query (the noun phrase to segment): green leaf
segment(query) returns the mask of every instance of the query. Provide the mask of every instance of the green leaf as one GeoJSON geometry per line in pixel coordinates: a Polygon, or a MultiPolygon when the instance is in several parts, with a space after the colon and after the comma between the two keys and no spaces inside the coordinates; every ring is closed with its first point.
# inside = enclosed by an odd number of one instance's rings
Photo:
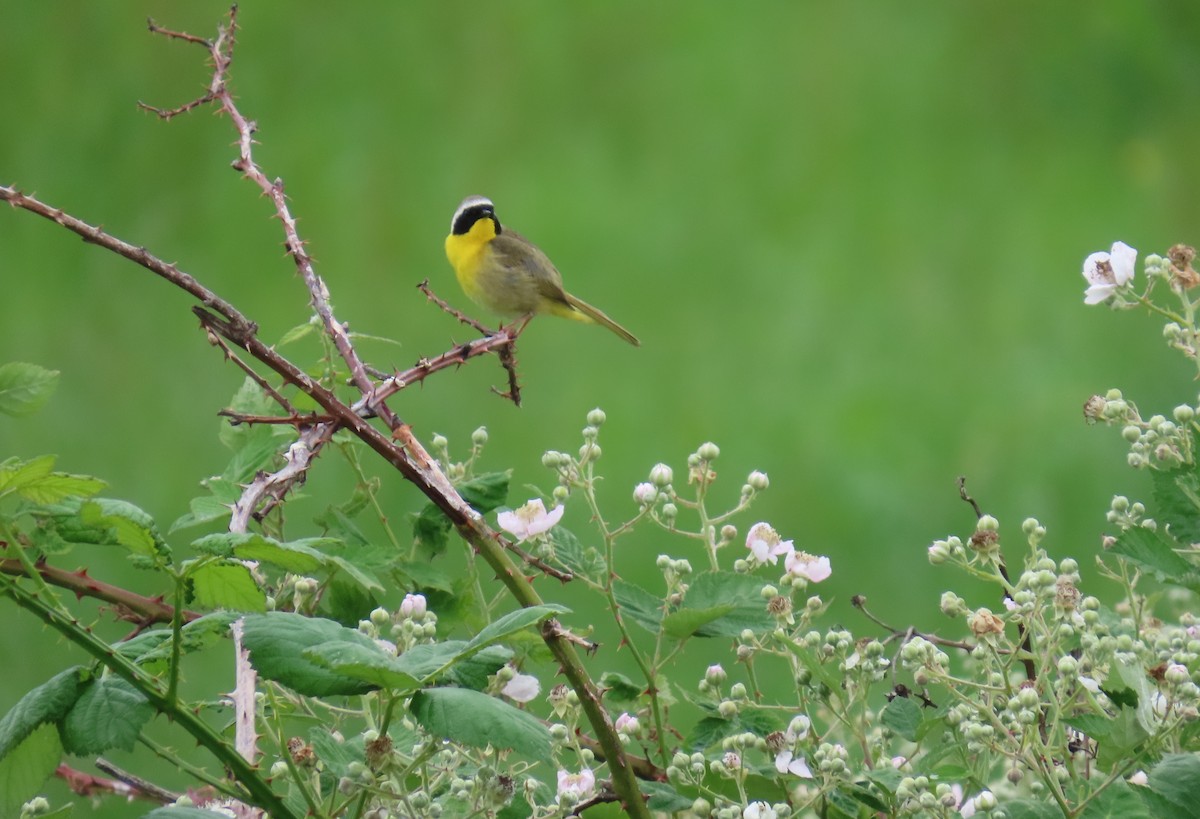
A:
{"type": "Polygon", "coordinates": [[[1135,661],[1127,663],[1118,660],[1114,665],[1112,670],[1124,684],[1137,693],[1136,715],[1138,724],[1149,734],[1155,734],[1159,721],[1153,712],[1153,705],[1157,691],[1152,686],[1140,663],[1135,661]]]}
{"type": "Polygon", "coordinates": [[[82,666],[73,666],[26,693],[8,712],[0,722],[0,761],[39,726],[48,722],[58,722],[68,713],[81,694],[84,686],[82,666]]]}
{"type": "Polygon", "coordinates": [[[1048,801],[1039,801],[1031,799],[1017,799],[1010,801],[1005,801],[1003,805],[1007,819],[1062,819],[1063,813],[1052,803],[1048,801]]]}
{"type": "Polygon", "coordinates": [[[693,635],[697,634],[703,629],[733,611],[735,607],[731,605],[724,605],[705,609],[683,608],[664,617],[662,623],[662,629],[669,636],[677,640],[684,640],[693,635]]]}
{"type": "Polygon", "coordinates": [[[453,593],[453,584],[451,579],[446,573],[427,562],[417,561],[395,561],[394,568],[410,579],[415,586],[421,589],[430,589],[448,593],[453,593]]]}
{"type": "Polygon", "coordinates": [[[553,528],[548,534],[553,547],[555,560],[573,573],[599,582],[605,571],[605,562],[600,550],[592,546],[584,546],[573,532],[560,525],[553,528]]]}
{"type": "Polygon", "coordinates": [[[428,682],[433,674],[451,665],[456,657],[466,645],[465,641],[449,640],[431,644],[424,644],[413,647],[397,658],[397,668],[423,682],[428,682]]]}
{"type": "Polygon", "coordinates": [[[774,624],[774,620],[767,611],[765,602],[761,596],[763,581],[753,576],[726,572],[705,572],[693,578],[685,596],[683,608],[701,611],[710,611],[722,607],[733,607],[727,612],[696,630],[696,637],[735,637],[747,629],[760,633],[770,630],[774,624]]]}
{"type": "Polygon", "coordinates": [[[316,332],[319,326],[312,321],[307,321],[290,329],[277,342],[276,347],[283,347],[316,332]]]}
{"type": "Polygon", "coordinates": [[[211,494],[191,499],[189,506],[190,511],[176,520],[168,530],[172,533],[182,529],[218,520],[228,520],[231,513],[230,507],[237,501],[241,493],[240,487],[233,482],[220,477],[213,477],[200,482],[211,494]]]}
{"type": "Polygon", "coordinates": [[[330,772],[339,777],[348,775],[350,765],[356,762],[365,763],[365,744],[361,734],[348,739],[338,739],[326,728],[318,727],[310,730],[308,737],[316,756],[330,772]]]}
{"type": "Polygon", "coordinates": [[[663,617],[663,601],[637,585],[618,579],[613,582],[613,592],[623,617],[630,619],[648,631],[656,634],[661,630],[663,617]]]}
{"type": "Polygon", "coordinates": [[[326,669],[367,682],[376,687],[402,691],[411,691],[419,687],[419,680],[397,667],[397,658],[384,652],[376,645],[367,646],[360,643],[337,641],[310,647],[303,652],[305,658],[326,669]]]}
{"type": "Polygon", "coordinates": [[[1114,545],[1107,552],[1118,555],[1138,566],[1156,573],[1161,579],[1179,584],[1184,583],[1183,579],[1195,573],[1194,565],[1173,550],[1175,543],[1158,531],[1136,526],[1119,534],[1114,545]]]}
{"type": "Polygon", "coordinates": [[[105,498],[94,498],[83,502],[76,499],[70,499],[30,511],[42,525],[53,528],[68,543],[123,547],[135,555],[156,557],[169,554],[169,549],[160,536],[152,518],[141,509],[125,501],[105,498]]]}
{"type": "Polygon", "coordinates": [[[916,741],[917,730],[922,720],[921,707],[910,697],[895,696],[884,708],[881,714],[881,722],[899,736],[909,741],[916,741]]]}
{"type": "Polygon", "coordinates": [[[373,641],[359,632],[342,626],[332,621],[283,612],[247,615],[244,619],[243,645],[249,650],[253,666],[263,677],[285,685],[301,694],[311,696],[350,695],[363,694],[377,687],[360,679],[331,671],[303,655],[305,649],[332,642],[348,642],[373,647],[373,641]]]}
{"type": "Polygon", "coordinates": [[[602,672],[598,685],[605,690],[604,696],[607,703],[626,703],[635,701],[646,687],[637,685],[627,676],[616,672],[602,672]]]}
{"type": "Polygon", "coordinates": [[[1185,543],[1194,543],[1200,541],[1200,477],[1197,473],[1200,464],[1185,464],[1176,469],[1170,470],[1153,469],[1149,471],[1153,485],[1153,494],[1155,501],[1155,517],[1159,522],[1168,524],[1173,537],[1185,543]]]}
{"type": "Polygon", "coordinates": [[[498,699],[472,690],[455,688],[433,688],[421,691],[414,695],[410,703],[410,711],[419,724],[435,737],[448,739],[461,744],[479,748],[490,746],[500,749],[512,749],[532,759],[548,761],[550,753],[550,737],[548,729],[533,716],[498,699]]]}
{"type": "Polygon", "coordinates": [[[447,672],[448,678],[460,687],[483,691],[488,686],[490,677],[494,674],[513,657],[514,652],[506,646],[491,645],[452,665],[447,672]]]}
{"type": "Polygon", "coordinates": [[[218,813],[204,809],[192,807],[159,807],[142,816],[141,819],[228,819],[228,813],[218,813]]]}
{"type": "Polygon", "coordinates": [[[501,617],[487,625],[472,638],[460,654],[460,659],[486,646],[525,628],[535,625],[553,616],[571,612],[568,608],[555,604],[546,604],[517,609],[501,617]]]}
{"type": "MultiPolygon", "coordinates": [[[[485,473],[458,484],[456,488],[464,499],[478,512],[485,514],[502,505],[506,500],[512,471],[485,473]]],[[[431,556],[440,554],[446,549],[451,528],[450,521],[438,507],[430,503],[414,516],[413,535],[418,546],[431,556]]]]}
{"type": "Polygon", "coordinates": [[[640,792],[647,796],[646,806],[649,810],[673,814],[682,811],[689,811],[694,801],[693,799],[681,794],[668,784],[657,782],[641,780],[638,784],[640,792]]]}
{"type": "Polygon", "coordinates": [[[1149,789],[1163,799],[1175,806],[1176,816],[1200,817],[1200,804],[1197,800],[1197,794],[1200,794],[1200,757],[1196,754],[1171,754],[1166,756],[1149,772],[1148,779],[1149,789]]]}
{"type": "Polygon", "coordinates": [[[37,504],[53,504],[69,498],[85,498],[93,496],[107,487],[107,482],[94,477],[57,472],[53,472],[21,488],[17,493],[24,499],[37,504]]]}
{"type": "Polygon", "coordinates": [[[39,792],[43,784],[54,772],[61,760],[63,751],[58,732],[53,725],[45,724],[33,731],[0,758],[0,816],[17,817],[21,805],[39,792]]]}
{"type": "Polygon", "coordinates": [[[24,417],[34,414],[46,404],[56,387],[60,373],[54,370],[49,370],[33,364],[18,362],[10,362],[0,366],[0,413],[14,417],[24,417]]]}
{"type": "Polygon", "coordinates": [[[56,461],[56,456],[50,455],[43,455],[27,461],[22,461],[12,458],[5,460],[0,466],[0,494],[21,490],[25,487],[50,474],[56,461]]]}
{"type": "Polygon", "coordinates": [[[224,563],[207,563],[189,573],[193,597],[202,608],[213,610],[219,609],[243,612],[262,612],[266,610],[266,594],[255,581],[248,567],[236,562],[224,563]]]}
{"type": "MultiPolygon", "coordinates": [[[[1155,819],[1155,814],[1151,813],[1135,789],[1122,779],[1117,779],[1097,794],[1087,805],[1081,815],[1081,819],[1155,819]]],[[[1196,801],[1194,792],[1191,801],[1196,801]]]]}
{"type": "Polygon", "coordinates": [[[154,709],[141,692],[120,677],[106,676],[93,681],[81,695],[62,723],[62,737],[64,746],[70,753],[78,755],[93,755],[105,753],[111,749],[132,750],[143,726],[153,715],[154,709]]]}
{"type": "MultiPolygon", "coordinates": [[[[153,671],[158,670],[158,664],[166,661],[171,655],[171,628],[162,628],[141,633],[129,640],[117,644],[113,647],[123,656],[153,671]]],[[[220,611],[207,614],[184,625],[181,631],[181,651],[185,654],[209,647],[229,634],[229,625],[240,617],[241,613],[220,611]]]]}

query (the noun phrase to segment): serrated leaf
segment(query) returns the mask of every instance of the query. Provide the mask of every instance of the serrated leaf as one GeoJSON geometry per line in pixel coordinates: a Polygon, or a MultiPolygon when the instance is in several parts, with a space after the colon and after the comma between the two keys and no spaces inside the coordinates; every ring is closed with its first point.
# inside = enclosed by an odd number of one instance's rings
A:
{"type": "Polygon", "coordinates": [[[54,772],[61,760],[63,751],[58,732],[53,725],[45,724],[33,731],[0,758],[0,816],[17,816],[21,805],[39,792],[43,784],[54,772]]]}
{"type": "Polygon", "coordinates": [[[1200,477],[1197,473],[1198,464],[1185,464],[1176,469],[1170,470],[1153,469],[1149,470],[1153,486],[1153,494],[1155,501],[1155,517],[1158,521],[1169,525],[1172,536],[1182,542],[1189,543],[1200,542],[1200,477]]]}
{"type": "Polygon", "coordinates": [[[599,682],[600,687],[605,690],[605,702],[627,703],[635,701],[646,687],[635,685],[631,679],[625,675],[612,671],[602,673],[599,682]]]}
{"type": "Polygon", "coordinates": [[[1113,665],[1113,670],[1119,679],[1137,694],[1136,716],[1140,727],[1149,734],[1155,733],[1159,724],[1159,720],[1155,715],[1153,709],[1155,697],[1157,690],[1152,687],[1144,670],[1138,662],[1129,663],[1118,661],[1113,665]]]}
{"type": "Polygon", "coordinates": [[[1017,799],[1009,801],[1004,801],[1003,806],[1007,819],[1062,819],[1063,813],[1054,804],[1047,801],[1039,801],[1031,799],[1017,799]]]}
{"type": "Polygon", "coordinates": [[[193,542],[192,547],[202,553],[262,562],[267,563],[288,572],[307,575],[315,572],[325,565],[325,556],[307,544],[285,544],[257,533],[237,533],[225,532],[206,535],[193,542]]]}
{"type": "MultiPolygon", "coordinates": [[[[1081,819],[1156,819],[1133,788],[1122,779],[1117,779],[1094,796],[1088,803],[1081,815],[1081,819]]],[[[1193,793],[1193,803],[1196,798],[1193,793]]]]}
{"type": "Polygon", "coordinates": [[[170,533],[218,520],[228,519],[231,513],[230,504],[215,496],[204,496],[191,499],[189,503],[189,512],[181,516],[173,522],[169,529],[170,533]]]}
{"type": "Polygon", "coordinates": [[[640,792],[647,796],[646,807],[652,811],[668,813],[672,814],[683,811],[689,811],[695,800],[680,793],[667,783],[639,780],[638,785],[640,792]]]}
{"type": "Polygon", "coordinates": [[[448,593],[453,593],[453,584],[449,576],[441,570],[427,562],[411,561],[397,561],[394,565],[395,569],[407,577],[418,587],[422,589],[430,589],[448,593]]]}
{"type": "Polygon", "coordinates": [[[682,641],[694,635],[698,635],[706,627],[714,623],[735,610],[733,605],[726,604],[720,606],[702,609],[698,608],[683,608],[665,616],[662,621],[662,631],[674,639],[682,641]]]}
{"type": "Polygon", "coordinates": [[[605,569],[604,558],[598,549],[593,546],[584,546],[572,531],[560,525],[554,527],[549,533],[555,561],[574,573],[597,581],[603,576],[605,569]]]}
{"type": "Polygon", "coordinates": [[[709,571],[696,576],[689,585],[682,609],[692,609],[700,611],[711,611],[721,607],[731,607],[729,611],[700,627],[694,634],[699,637],[735,637],[748,628],[758,634],[773,628],[774,620],[767,611],[765,601],[761,598],[762,580],[750,575],[709,571]]]}
{"type": "Polygon", "coordinates": [[[367,636],[329,620],[308,617],[286,612],[269,612],[265,614],[247,615],[244,619],[243,645],[249,650],[253,666],[263,677],[280,683],[302,694],[310,696],[351,695],[367,693],[377,686],[356,678],[330,671],[303,655],[305,649],[326,643],[341,641],[373,646],[373,642],[367,636]]]}
{"type": "Polygon", "coordinates": [[[1135,527],[1120,533],[1108,553],[1118,555],[1140,567],[1157,573],[1162,579],[1179,584],[1184,582],[1183,578],[1193,575],[1195,571],[1193,564],[1174,551],[1175,542],[1157,531],[1141,527],[1135,527]]]}
{"type": "Polygon", "coordinates": [[[21,487],[18,491],[19,496],[32,503],[41,504],[54,504],[68,498],[88,498],[98,493],[108,486],[106,482],[94,477],[58,472],[53,472],[21,487]]]}
{"type": "Polygon", "coordinates": [[[417,722],[433,736],[476,748],[491,747],[514,750],[532,759],[549,761],[550,737],[548,729],[533,716],[501,700],[469,689],[449,688],[433,688],[421,691],[413,696],[409,708],[417,722]]]}
{"type": "Polygon", "coordinates": [[[513,651],[505,646],[492,644],[469,657],[456,663],[447,670],[447,678],[460,687],[482,691],[489,685],[489,678],[493,675],[513,657],[513,651]]]}
{"type": "Polygon", "coordinates": [[[44,455],[25,461],[10,458],[0,465],[0,494],[19,491],[50,474],[56,461],[56,456],[50,455],[44,455]]]}
{"type": "Polygon", "coordinates": [[[224,610],[244,612],[262,612],[266,610],[266,596],[264,590],[259,587],[247,566],[235,562],[207,563],[188,573],[192,586],[192,596],[201,607],[210,610],[224,610]]]}
{"type": "Polygon", "coordinates": [[[553,616],[571,612],[568,608],[555,604],[546,604],[517,609],[493,621],[478,632],[468,643],[460,654],[460,659],[515,632],[537,624],[553,616]]]}
{"type": "Polygon", "coordinates": [[[105,498],[95,498],[82,502],[71,498],[39,509],[32,513],[45,525],[52,526],[66,542],[122,547],[137,555],[152,556],[169,553],[169,549],[159,535],[152,518],[141,509],[125,501],[105,498]]]}
{"type": "Polygon", "coordinates": [[[384,652],[376,645],[368,646],[355,642],[335,641],[311,647],[304,651],[304,657],[322,667],[343,675],[362,680],[376,687],[409,692],[419,687],[419,680],[397,667],[397,658],[384,652]]]}
{"type": "Polygon", "coordinates": [[[143,725],[153,716],[154,708],[138,690],[121,678],[108,676],[93,681],[84,691],[62,722],[62,738],[66,750],[75,755],[92,755],[105,753],[111,749],[132,750],[143,725]]]}
{"type": "Polygon", "coordinates": [[[884,708],[880,715],[882,723],[896,734],[909,741],[916,741],[917,730],[922,720],[921,707],[910,697],[895,696],[884,708]]]}
{"type": "Polygon", "coordinates": [[[311,321],[307,321],[286,331],[276,344],[277,347],[282,347],[292,343],[310,335],[317,331],[317,325],[311,321]]]}
{"type": "Polygon", "coordinates": [[[1115,719],[1104,714],[1086,713],[1066,717],[1064,721],[1073,729],[1095,740],[1107,740],[1115,726],[1115,719]]]}
{"type": "Polygon", "coordinates": [[[83,670],[82,666],[73,666],[26,693],[8,712],[0,722],[0,761],[43,723],[59,721],[68,713],[81,694],[84,684],[82,677],[83,670]]]}
{"type": "MultiPolygon", "coordinates": [[[[505,502],[511,477],[511,471],[482,474],[455,486],[461,496],[477,511],[485,515],[505,502]]],[[[414,516],[413,535],[417,545],[431,555],[439,555],[446,549],[451,529],[450,521],[438,507],[430,503],[414,516]]]]}
{"type": "MultiPolygon", "coordinates": [[[[241,613],[220,611],[206,614],[182,626],[180,651],[185,654],[209,647],[228,634],[230,624],[241,617],[241,613]]],[[[157,663],[165,663],[171,655],[171,631],[168,627],[142,633],[129,640],[114,645],[118,653],[152,671],[158,668],[157,663]]]]}
{"type": "Polygon", "coordinates": [[[20,362],[11,362],[0,365],[0,413],[13,417],[24,417],[34,414],[46,404],[56,388],[60,373],[54,370],[49,370],[33,364],[20,362]]]}
{"type": "Polygon", "coordinates": [[[338,777],[348,775],[350,765],[356,762],[365,763],[365,744],[361,734],[347,739],[340,739],[332,735],[328,729],[321,727],[311,729],[308,738],[317,757],[331,773],[338,777]]]}
{"type": "Polygon", "coordinates": [[[612,587],[615,598],[620,608],[622,616],[631,620],[648,631],[656,634],[661,630],[663,615],[663,602],[651,593],[632,583],[619,579],[614,581],[612,587]]]}
{"type": "Polygon", "coordinates": [[[435,643],[415,646],[397,657],[397,668],[426,683],[434,673],[448,666],[467,644],[463,641],[455,640],[448,640],[435,643]]]}
{"type": "Polygon", "coordinates": [[[1200,817],[1200,804],[1197,800],[1197,794],[1200,794],[1200,756],[1194,754],[1169,754],[1150,770],[1148,777],[1148,786],[1153,792],[1176,807],[1178,816],[1200,817]]]}

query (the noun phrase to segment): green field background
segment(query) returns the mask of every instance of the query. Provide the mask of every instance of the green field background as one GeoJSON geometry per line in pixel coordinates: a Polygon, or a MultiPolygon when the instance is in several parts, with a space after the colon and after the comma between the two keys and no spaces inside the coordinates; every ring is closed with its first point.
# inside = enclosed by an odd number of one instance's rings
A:
{"type": "MultiPolygon", "coordinates": [[[[519,410],[488,392],[504,375],[492,359],[440,374],[391,402],[424,439],[441,432],[461,454],[479,424],[491,431],[485,467],[514,469],[514,503],[552,485],[539,460],[545,449],[577,450],[587,410],[604,407],[602,501],[613,519],[634,512],[631,490],[659,460],[676,467],[704,440],[721,445],[715,498],[732,503],[750,469],[767,471],[773,484],[741,526],[768,519],[800,548],[830,556],[835,574],[819,590],[833,605],[829,621],[868,631],[848,600],[861,592],[888,621],[942,627],[936,598],[959,578],[925,561],[930,540],[972,530],[973,516],[954,488],[960,474],[1019,556],[1021,519],[1032,514],[1049,527],[1048,549],[1081,559],[1085,592],[1112,597],[1093,569],[1111,495],[1149,496],[1147,479],[1128,470],[1118,431],[1086,426],[1080,409],[1089,395],[1120,385],[1149,415],[1197,398],[1192,365],[1164,348],[1156,320],[1082,305],[1081,259],[1122,239],[1145,253],[1196,240],[1200,168],[1200,6],[1193,2],[989,3],[619,2],[244,3],[232,81],[242,110],[259,123],[257,157],[270,177],[281,177],[340,318],[358,332],[398,339],[399,346],[364,340],[363,355],[378,366],[402,368],[468,337],[414,289],[422,279],[465,308],[441,249],[452,211],[467,193],[491,196],[502,221],[535,240],[557,263],[571,292],[599,306],[643,339],[637,350],[597,328],[540,318],[520,340],[524,404],[519,410]]],[[[201,49],[149,35],[144,18],[208,36],[227,11],[220,2],[123,2],[6,3],[0,7],[0,178],[181,266],[257,320],[268,342],[306,320],[307,302],[268,202],[232,169],[234,131],[206,109],[164,124],[134,104],[179,105],[202,92],[208,78],[201,49]]],[[[24,211],[0,210],[0,361],[25,360],[62,371],[61,387],[46,410],[31,419],[0,419],[0,457],[57,453],[60,469],[107,478],[111,495],[139,503],[167,527],[225,462],[216,417],[242,379],[199,332],[186,297],[147,272],[24,211]]],[[[31,686],[82,657],[0,600],[0,713],[31,686]]],[[[653,557],[664,552],[705,564],[695,546],[647,530],[623,541],[619,570],[656,590],[653,557]]],[[[351,477],[333,453],[322,461],[289,519],[293,536],[315,533],[310,521],[351,477]]],[[[114,553],[72,553],[59,562],[151,593],[156,587],[114,553]]],[[[383,499],[394,522],[420,506],[418,495],[386,472],[383,499]]],[[[82,799],[76,816],[135,817],[147,808],[113,802],[93,811],[82,799]]],[[[568,503],[565,525],[587,533],[584,505],[568,503]]],[[[697,645],[698,664],[729,654],[697,645]]],[[[996,606],[994,594],[978,589],[968,602],[996,606]]],[[[170,538],[181,555],[196,529],[170,538]]],[[[106,635],[128,630],[95,613],[106,635]]],[[[221,678],[194,693],[229,690],[221,678]]]]}

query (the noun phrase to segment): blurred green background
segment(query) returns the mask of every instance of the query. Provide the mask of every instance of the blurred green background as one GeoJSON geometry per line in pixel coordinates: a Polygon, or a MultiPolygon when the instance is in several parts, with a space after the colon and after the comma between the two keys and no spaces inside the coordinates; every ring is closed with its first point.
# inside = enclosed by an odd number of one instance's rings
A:
{"type": "MultiPolygon", "coordinates": [[[[1162,347],[1156,320],[1082,305],[1081,259],[1121,238],[1146,254],[1195,237],[1200,125],[1200,6],[1189,0],[1153,3],[708,3],[602,3],[244,4],[232,80],[243,111],[259,123],[257,157],[269,176],[281,176],[340,317],[356,331],[400,339],[402,347],[364,341],[364,355],[379,366],[402,368],[467,336],[414,289],[422,279],[465,308],[441,249],[452,211],[465,194],[490,195],[503,222],[535,240],[557,263],[569,288],[636,332],[645,346],[636,350],[596,328],[541,318],[520,341],[525,404],[520,410],[488,393],[504,373],[483,359],[406,392],[391,404],[426,439],[440,431],[462,454],[476,425],[491,430],[486,466],[515,468],[513,502],[529,497],[522,484],[551,485],[538,459],[545,449],[576,450],[587,410],[603,406],[604,495],[613,518],[633,512],[630,490],[660,460],[682,472],[686,455],[707,439],[722,446],[716,497],[732,502],[750,469],[768,471],[773,485],[741,527],[766,518],[802,549],[831,556],[835,575],[820,588],[836,619],[865,630],[847,603],[858,592],[888,620],[936,625],[938,591],[961,581],[924,560],[931,539],[970,531],[974,518],[954,489],[960,474],[1019,555],[1019,521],[1032,514],[1049,526],[1049,550],[1082,558],[1085,591],[1107,594],[1090,569],[1113,492],[1148,495],[1145,477],[1128,472],[1117,432],[1085,426],[1080,409],[1088,395],[1119,385],[1148,412],[1196,398],[1188,364],[1162,347]]],[[[305,321],[307,301],[266,200],[228,168],[234,154],[230,124],[204,109],[166,124],[134,108],[138,99],[169,108],[201,94],[208,77],[200,49],[149,35],[144,18],[209,36],[227,10],[220,2],[0,5],[0,178],[181,265],[258,321],[266,341],[305,321]]],[[[26,212],[0,212],[0,360],[25,360],[63,371],[61,387],[47,410],[29,420],[0,419],[0,456],[58,453],[62,470],[100,475],[167,525],[185,511],[200,479],[224,468],[216,417],[241,380],[198,331],[186,297],[144,271],[26,212]]],[[[7,605],[0,707],[79,657],[7,605]]],[[[704,564],[690,545],[648,533],[626,540],[622,568],[649,585],[653,556],[663,551],[704,564]]],[[[134,585],[145,581],[112,556],[73,554],[65,562],[134,585]]],[[[322,504],[349,472],[328,457],[308,487],[322,504]]],[[[385,492],[394,521],[420,505],[415,492],[390,475],[385,492]]],[[[291,513],[293,534],[302,535],[316,504],[291,513]]],[[[112,803],[94,815],[135,816],[144,808],[112,803]]],[[[585,532],[587,512],[568,506],[567,525],[585,532]]]]}

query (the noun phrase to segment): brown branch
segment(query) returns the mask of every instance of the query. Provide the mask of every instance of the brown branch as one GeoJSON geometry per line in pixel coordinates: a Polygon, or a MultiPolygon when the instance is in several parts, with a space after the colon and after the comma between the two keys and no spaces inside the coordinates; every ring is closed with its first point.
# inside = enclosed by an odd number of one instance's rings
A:
{"type": "Polygon", "coordinates": [[[966,476],[959,476],[956,481],[957,486],[959,491],[959,495],[962,500],[970,504],[974,511],[977,519],[983,517],[983,513],[980,507],[973,497],[966,492],[965,486],[966,476]]]}
{"type": "MultiPolygon", "coordinates": [[[[87,597],[96,599],[115,605],[120,619],[134,622],[141,628],[156,623],[171,623],[175,608],[158,597],[147,597],[95,579],[89,576],[85,568],[72,572],[40,562],[37,565],[38,574],[48,583],[73,592],[78,600],[87,597]]],[[[0,573],[22,577],[27,575],[19,559],[0,559],[0,573]]],[[[186,610],[182,613],[184,622],[190,622],[201,617],[199,613],[186,610]]]]}
{"type": "Polygon", "coordinates": [[[120,768],[101,756],[95,760],[96,767],[112,776],[117,780],[131,788],[141,797],[161,802],[163,804],[171,804],[179,799],[180,795],[159,786],[120,768]]]}
{"type": "Polygon", "coordinates": [[[287,416],[270,416],[241,413],[227,408],[218,411],[217,415],[228,419],[231,426],[237,426],[243,424],[284,425],[301,427],[315,425],[319,423],[328,423],[332,421],[331,416],[312,413],[287,416]]]}
{"type": "Polygon", "coordinates": [[[245,362],[227,345],[225,341],[215,334],[208,333],[207,336],[210,343],[222,350],[227,360],[231,361],[243,371],[266,395],[277,403],[286,413],[295,416],[297,411],[287,398],[275,389],[246,362],[245,362]]]}
{"type": "Polygon", "coordinates": [[[507,374],[509,386],[507,391],[500,391],[493,387],[493,392],[505,399],[510,400],[519,407],[521,403],[515,352],[515,341],[528,324],[529,318],[508,328],[502,327],[498,330],[493,330],[451,306],[433,292],[427,278],[418,285],[418,289],[431,301],[437,305],[440,309],[483,334],[487,340],[503,338],[503,342],[492,347],[496,353],[507,374]]]}

